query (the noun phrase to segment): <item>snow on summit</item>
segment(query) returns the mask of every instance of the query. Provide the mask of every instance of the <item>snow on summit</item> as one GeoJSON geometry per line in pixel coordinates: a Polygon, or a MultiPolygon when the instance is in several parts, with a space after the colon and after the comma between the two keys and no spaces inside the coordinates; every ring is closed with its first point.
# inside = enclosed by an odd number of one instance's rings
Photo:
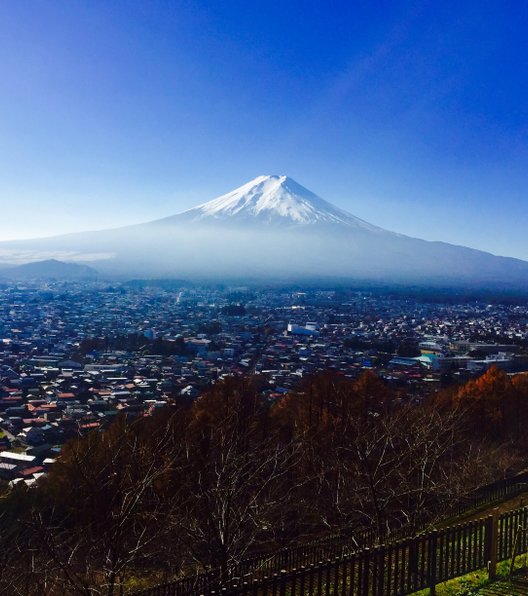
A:
{"type": "Polygon", "coordinates": [[[301,225],[327,223],[366,228],[375,231],[377,228],[330,204],[296,182],[287,176],[270,175],[258,177],[230,192],[187,211],[181,214],[188,221],[220,220],[262,223],[281,225],[301,225]]]}
{"type": "Polygon", "coordinates": [[[391,232],[369,224],[327,202],[286,176],[260,176],[235,190],[180,214],[133,226],[17,242],[0,242],[0,257],[6,250],[14,254],[72,254],[85,256],[86,247],[98,246],[99,254],[112,254],[112,258],[99,259],[98,268],[102,273],[130,277],[212,280],[241,279],[281,280],[352,279],[419,283],[464,284],[515,284],[520,288],[528,288],[528,262],[494,256],[481,251],[439,242],[429,242],[391,232]]]}

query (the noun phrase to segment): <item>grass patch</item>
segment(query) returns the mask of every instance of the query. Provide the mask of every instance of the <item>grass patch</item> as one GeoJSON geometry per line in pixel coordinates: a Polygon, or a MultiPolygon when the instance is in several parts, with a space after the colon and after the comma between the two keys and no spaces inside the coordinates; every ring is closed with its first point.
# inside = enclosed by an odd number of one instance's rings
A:
{"type": "MultiPolygon", "coordinates": [[[[458,578],[453,579],[441,584],[437,585],[436,590],[437,596],[472,596],[477,593],[480,589],[490,584],[486,570],[479,570],[458,578]]],[[[429,596],[430,592],[428,588],[415,593],[413,596],[429,596]]]]}
{"type": "MultiPolygon", "coordinates": [[[[488,574],[486,570],[482,569],[448,581],[436,586],[436,592],[437,596],[479,596],[480,590],[498,582],[504,583],[510,579],[510,573],[511,559],[498,563],[497,568],[497,579],[492,582],[488,579],[488,574]]],[[[526,554],[517,557],[514,571],[525,569],[528,563],[526,554]]],[[[411,596],[429,596],[429,588],[415,593],[411,596]]]]}

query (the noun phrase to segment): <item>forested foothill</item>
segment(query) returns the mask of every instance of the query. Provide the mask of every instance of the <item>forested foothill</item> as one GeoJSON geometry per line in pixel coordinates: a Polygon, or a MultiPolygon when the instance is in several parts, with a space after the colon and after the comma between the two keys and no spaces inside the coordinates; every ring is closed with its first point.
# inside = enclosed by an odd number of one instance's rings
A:
{"type": "Polygon", "coordinates": [[[528,419],[528,375],[511,376],[494,367],[479,378],[433,393],[419,403],[368,371],[353,381],[329,372],[304,379],[298,390],[273,401],[263,391],[258,377],[228,378],[214,385],[194,402],[176,402],[147,416],[131,419],[122,414],[108,428],[68,442],[50,473],[31,489],[19,485],[4,493],[1,503],[0,593],[13,594],[115,594],[213,568],[228,569],[248,556],[331,535],[368,527],[385,539],[404,525],[410,533],[435,525],[472,489],[521,470],[528,448],[525,430],[528,419]]]}

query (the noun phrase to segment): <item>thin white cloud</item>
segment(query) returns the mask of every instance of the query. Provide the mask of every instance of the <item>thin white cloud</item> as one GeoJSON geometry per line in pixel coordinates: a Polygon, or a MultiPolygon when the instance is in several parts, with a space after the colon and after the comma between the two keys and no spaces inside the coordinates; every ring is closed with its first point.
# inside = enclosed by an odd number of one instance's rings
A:
{"type": "Polygon", "coordinates": [[[115,253],[106,252],[92,253],[87,253],[71,251],[45,251],[27,250],[5,249],[0,249],[0,264],[11,265],[15,265],[52,259],[69,262],[93,262],[115,258],[115,253]]]}

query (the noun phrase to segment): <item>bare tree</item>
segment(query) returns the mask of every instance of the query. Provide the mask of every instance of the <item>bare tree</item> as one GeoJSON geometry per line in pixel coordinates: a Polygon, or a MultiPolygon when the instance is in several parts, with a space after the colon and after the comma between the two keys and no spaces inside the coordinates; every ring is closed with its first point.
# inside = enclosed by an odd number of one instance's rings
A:
{"type": "Polygon", "coordinates": [[[192,557],[205,569],[219,567],[224,578],[234,565],[240,562],[256,543],[270,537],[279,522],[290,493],[290,472],[298,458],[298,449],[295,444],[281,445],[273,434],[268,433],[266,408],[261,409],[258,399],[251,404],[248,410],[244,400],[256,400],[251,389],[234,385],[226,403],[215,411],[212,400],[207,400],[202,411],[208,413],[206,422],[199,416],[191,428],[186,449],[187,470],[181,479],[188,499],[181,510],[174,509],[173,522],[181,539],[186,545],[192,557]]]}
{"type": "Polygon", "coordinates": [[[38,548],[40,567],[53,568],[60,579],[63,593],[114,595],[122,590],[128,576],[147,561],[151,563],[164,552],[169,526],[165,520],[166,508],[161,488],[165,476],[173,472],[178,460],[178,442],[174,441],[174,432],[169,420],[163,427],[157,424],[156,433],[146,432],[145,424],[128,423],[124,417],[103,433],[90,435],[87,439],[75,441],[68,446],[45,490],[46,502],[39,504],[39,508],[28,523],[33,544],[38,548]]]}

